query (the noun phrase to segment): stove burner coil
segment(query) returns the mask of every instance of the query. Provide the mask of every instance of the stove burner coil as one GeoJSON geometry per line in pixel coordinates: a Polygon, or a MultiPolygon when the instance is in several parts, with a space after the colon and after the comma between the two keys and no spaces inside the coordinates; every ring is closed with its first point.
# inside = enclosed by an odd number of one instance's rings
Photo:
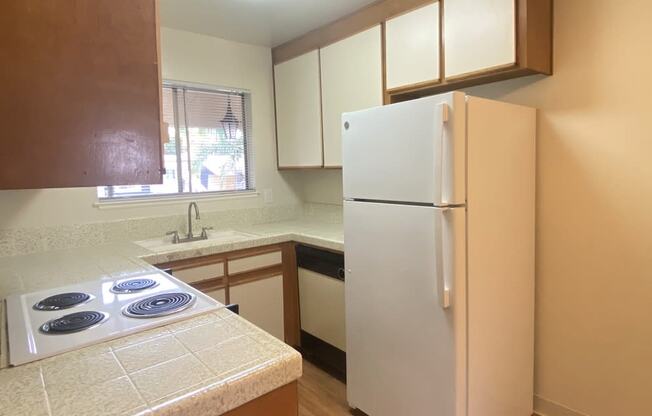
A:
{"type": "Polygon", "coordinates": [[[186,309],[192,306],[196,299],[194,295],[183,292],[173,292],[171,293],[162,293],[138,300],[124,307],[122,313],[126,316],[136,318],[150,318],[168,315],[176,313],[186,309]]]}
{"type": "Polygon", "coordinates": [[[63,316],[49,321],[40,326],[40,331],[46,334],[68,334],[78,332],[92,328],[102,323],[108,319],[109,315],[106,313],[95,311],[82,311],[63,316]]]}
{"type": "Polygon", "coordinates": [[[155,287],[159,284],[156,280],[147,278],[138,278],[134,279],[126,280],[116,283],[111,289],[111,292],[118,294],[123,294],[134,293],[155,287]]]}
{"type": "Polygon", "coordinates": [[[51,311],[65,309],[80,305],[89,301],[94,297],[86,293],[76,292],[70,292],[68,293],[63,293],[54,295],[46,298],[33,305],[33,309],[44,311],[51,311]]]}

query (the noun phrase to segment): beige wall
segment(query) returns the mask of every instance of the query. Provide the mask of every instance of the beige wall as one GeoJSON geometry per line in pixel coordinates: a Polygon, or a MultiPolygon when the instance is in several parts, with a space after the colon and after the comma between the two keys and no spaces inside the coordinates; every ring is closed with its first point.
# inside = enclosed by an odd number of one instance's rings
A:
{"type": "Polygon", "coordinates": [[[535,77],[471,89],[471,93],[539,108],[538,142],[536,348],[536,392],[541,397],[592,416],[648,415],[652,412],[652,102],[652,4],[644,0],[611,1],[603,0],[556,0],[555,5],[555,75],[549,78],[535,77]]]}
{"type": "MultiPolygon", "coordinates": [[[[299,197],[290,184],[292,177],[284,178],[276,169],[274,130],[274,114],[271,63],[271,53],[269,48],[247,45],[181,31],[162,28],[162,70],[163,78],[247,89],[252,93],[252,112],[255,159],[256,185],[258,190],[273,189],[274,206],[299,202],[299,197]]],[[[161,215],[182,214],[186,203],[159,205],[102,210],[93,207],[96,197],[96,188],[0,191],[0,229],[9,228],[61,225],[161,215]]],[[[201,208],[205,211],[260,207],[264,204],[261,196],[252,198],[199,202],[201,208]]]]}
{"type": "Polygon", "coordinates": [[[311,170],[301,171],[300,176],[293,172],[290,173],[294,179],[295,187],[301,198],[307,202],[342,205],[343,201],[342,176],[342,169],[325,169],[323,170],[311,170]]]}

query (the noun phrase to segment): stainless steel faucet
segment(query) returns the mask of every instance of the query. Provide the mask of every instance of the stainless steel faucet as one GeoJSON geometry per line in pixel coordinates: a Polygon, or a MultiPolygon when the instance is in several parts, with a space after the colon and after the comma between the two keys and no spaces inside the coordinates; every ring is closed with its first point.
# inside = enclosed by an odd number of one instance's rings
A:
{"type": "Polygon", "coordinates": [[[188,227],[187,240],[191,240],[193,239],[192,222],[192,209],[194,206],[196,216],[195,217],[196,220],[200,220],[200,215],[199,210],[197,205],[194,201],[189,203],[188,210],[188,227]]]}
{"type": "Polygon", "coordinates": [[[195,241],[208,239],[208,230],[212,230],[212,227],[202,227],[201,235],[197,236],[193,236],[192,216],[192,212],[193,206],[195,211],[195,219],[198,220],[200,219],[200,215],[198,207],[196,202],[190,202],[188,209],[188,232],[185,238],[180,238],[178,231],[171,231],[165,234],[172,236],[172,243],[176,244],[195,241]]]}

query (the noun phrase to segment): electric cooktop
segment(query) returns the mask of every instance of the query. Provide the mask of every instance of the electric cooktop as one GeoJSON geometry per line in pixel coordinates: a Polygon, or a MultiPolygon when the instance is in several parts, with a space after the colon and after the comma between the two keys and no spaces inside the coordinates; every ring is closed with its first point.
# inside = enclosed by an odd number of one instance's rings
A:
{"type": "Polygon", "coordinates": [[[9,361],[11,365],[18,365],[167,324],[221,308],[222,304],[162,271],[155,271],[139,273],[113,280],[95,280],[53,289],[18,295],[11,295],[6,298],[9,348],[9,361]]]}

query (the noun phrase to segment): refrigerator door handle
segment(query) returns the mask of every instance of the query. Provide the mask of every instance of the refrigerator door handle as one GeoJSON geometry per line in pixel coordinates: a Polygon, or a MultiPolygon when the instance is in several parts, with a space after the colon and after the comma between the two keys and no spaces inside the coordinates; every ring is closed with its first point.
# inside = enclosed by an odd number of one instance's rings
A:
{"type": "Polygon", "coordinates": [[[442,309],[449,309],[451,302],[451,290],[449,284],[450,281],[449,276],[451,274],[451,256],[453,256],[452,243],[448,237],[447,217],[450,212],[449,208],[445,207],[437,210],[438,221],[436,221],[436,227],[435,231],[436,235],[436,263],[437,287],[439,303],[442,309]]]}
{"type": "Polygon", "coordinates": [[[448,203],[444,201],[444,197],[445,191],[444,190],[446,169],[444,165],[446,163],[445,150],[445,144],[444,142],[446,137],[445,132],[445,126],[448,122],[449,118],[449,107],[447,103],[440,104],[442,113],[441,114],[441,118],[442,128],[440,129],[441,135],[439,139],[439,165],[439,171],[437,176],[439,183],[439,197],[438,199],[440,204],[445,205],[448,203]]]}

